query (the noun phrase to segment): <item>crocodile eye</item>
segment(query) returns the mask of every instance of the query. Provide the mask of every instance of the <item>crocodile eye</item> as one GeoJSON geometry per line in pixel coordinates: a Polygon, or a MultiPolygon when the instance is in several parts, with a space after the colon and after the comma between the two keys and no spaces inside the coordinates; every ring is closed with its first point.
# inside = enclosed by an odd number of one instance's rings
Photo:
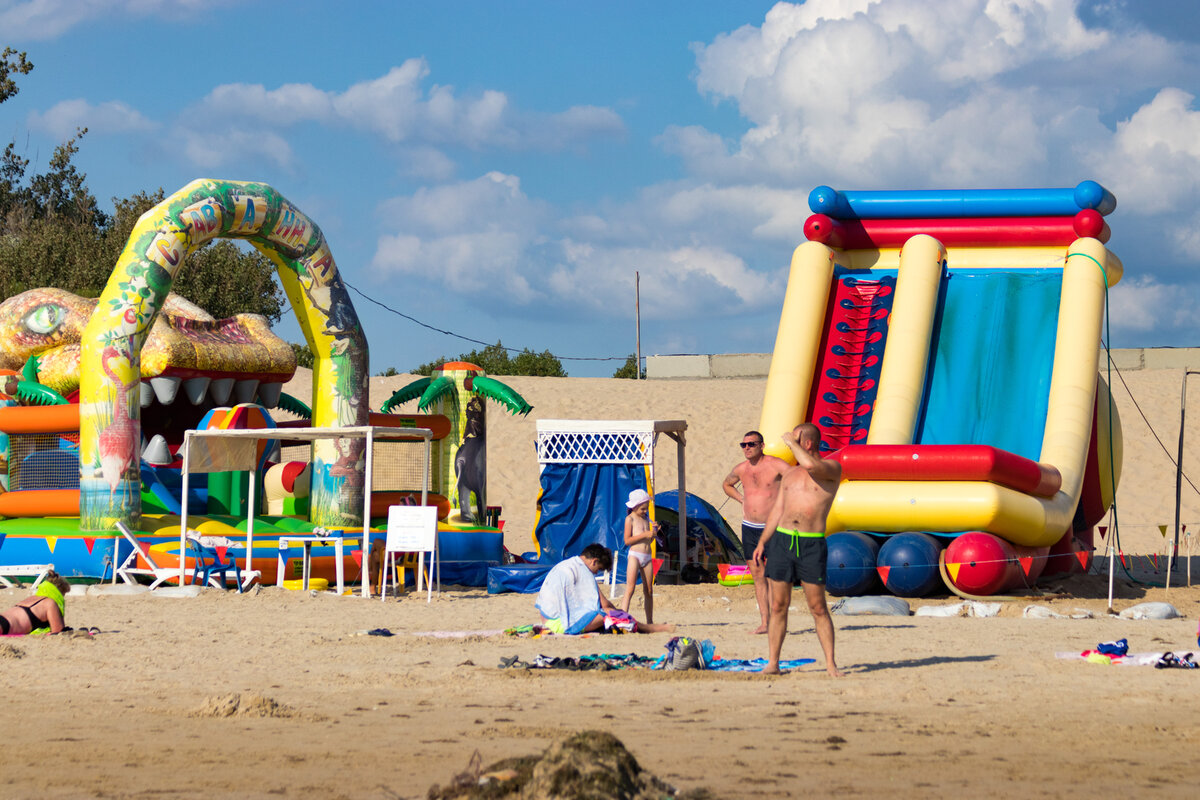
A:
{"type": "Polygon", "coordinates": [[[31,331],[38,334],[47,335],[54,333],[61,325],[67,316],[67,308],[56,304],[46,303],[38,306],[29,312],[23,319],[24,325],[31,331]]]}

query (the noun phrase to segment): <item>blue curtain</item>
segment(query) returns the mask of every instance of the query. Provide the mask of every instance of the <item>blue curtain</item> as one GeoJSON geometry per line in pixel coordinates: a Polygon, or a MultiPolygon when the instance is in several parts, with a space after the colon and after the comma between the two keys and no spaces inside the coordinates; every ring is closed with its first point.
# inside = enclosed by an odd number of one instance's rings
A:
{"type": "Polygon", "coordinates": [[[541,496],[538,503],[539,515],[535,536],[541,547],[540,563],[552,564],[577,555],[589,544],[598,543],[621,554],[625,551],[623,536],[626,502],[630,491],[636,488],[645,489],[645,468],[640,465],[548,464],[541,471],[541,496]]]}

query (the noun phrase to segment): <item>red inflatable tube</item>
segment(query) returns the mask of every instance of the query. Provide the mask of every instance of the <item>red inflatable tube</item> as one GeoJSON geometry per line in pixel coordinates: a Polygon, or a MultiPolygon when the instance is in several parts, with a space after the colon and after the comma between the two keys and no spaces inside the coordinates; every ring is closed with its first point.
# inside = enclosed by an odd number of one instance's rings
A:
{"type": "Polygon", "coordinates": [[[860,480],[933,481],[937,480],[988,481],[1036,496],[1053,497],[1061,487],[1061,476],[1056,469],[997,448],[983,445],[850,445],[831,455],[842,464],[844,480],[860,480]]]}
{"type": "Polygon", "coordinates": [[[820,213],[810,216],[803,227],[806,238],[839,249],[875,249],[901,246],[912,236],[926,234],[938,239],[944,246],[1049,246],[1066,245],[1081,237],[1088,237],[1107,242],[1110,237],[1110,229],[1099,212],[1089,209],[1072,216],[1050,217],[1008,217],[943,219],[836,220],[820,213]]]}
{"type": "Polygon", "coordinates": [[[947,566],[947,578],[960,590],[969,594],[986,596],[1024,586],[1031,586],[1041,576],[1046,564],[1048,547],[1034,548],[1015,545],[992,534],[981,532],[967,532],[956,538],[944,551],[944,561],[947,566]]]}

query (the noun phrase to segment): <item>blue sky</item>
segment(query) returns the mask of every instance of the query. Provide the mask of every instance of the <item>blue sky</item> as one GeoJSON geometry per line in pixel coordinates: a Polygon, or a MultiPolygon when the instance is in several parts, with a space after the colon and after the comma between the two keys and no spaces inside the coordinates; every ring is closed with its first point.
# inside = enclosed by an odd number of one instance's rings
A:
{"type": "MultiPolygon", "coordinates": [[[[55,146],[83,125],[89,128],[76,161],[102,205],[142,190],[172,192],[197,177],[266,181],[322,226],[345,280],[365,295],[426,323],[480,341],[555,352],[572,376],[609,375],[634,348],[634,271],[641,274],[642,353],[766,352],[772,348],[790,252],[802,241],[808,191],[819,184],[849,189],[1071,186],[1086,178],[1098,179],[1118,196],[1110,248],[1125,262],[1126,278],[1111,294],[1114,346],[1191,346],[1199,343],[1200,257],[1200,13],[1191,4],[1154,0],[811,0],[803,4],[693,0],[657,2],[258,2],[250,0],[0,0],[0,45],[26,51],[35,68],[0,110],[0,135],[42,172],[55,146]]],[[[371,370],[405,369],[476,345],[429,330],[352,294],[371,345],[371,370]]],[[[300,342],[298,326],[285,319],[279,334],[300,342]]]]}

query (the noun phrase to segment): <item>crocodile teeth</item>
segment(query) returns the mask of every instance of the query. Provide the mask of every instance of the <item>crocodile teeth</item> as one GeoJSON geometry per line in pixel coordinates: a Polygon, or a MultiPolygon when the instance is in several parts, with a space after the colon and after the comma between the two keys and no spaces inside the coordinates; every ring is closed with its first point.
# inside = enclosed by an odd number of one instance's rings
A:
{"type": "Polygon", "coordinates": [[[141,408],[147,408],[152,404],[154,397],[154,391],[148,380],[140,380],[139,401],[141,408]]]}
{"type": "Polygon", "coordinates": [[[192,405],[200,405],[204,399],[212,379],[211,378],[202,376],[188,379],[184,381],[184,389],[187,396],[192,405]]]}
{"type": "Polygon", "coordinates": [[[150,383],[153,389],[155,395],[161,404],[166,405],[171,405],[176,398],[179,388],[182,383],[182,377],[156,377],[151,379],[150,383]]]}
{"type": "Polygon", "coordinates": [[[162,435],[156,433],[144,448],[141,455],[143,460],[152,465],[163,465],[170,464],[173,460],[166,441],[162,435]]]}
{"type": "Polygon", "coordinates": [[[237,381],[234,388],[234,396],[238,404],[245,403],[253,403],[258,389],[259,383],[259,379],[246,379],[237,381]]]}
{"type": "Polygon", "coordinates": [[[215,404],[219,406],[225,405],[228,401],[236,380],[232,378],[221,378],[219,379],[212,379],[210,387],[210,395],[215,404]]]}
{"type": "Polygon", "coordinates": [[[266,408],[276,408],[282,393],[283,383],[279,382],[270,382],[268,383],[261,383],[258,388],[258,397],[260,404],[266,408]]]}

